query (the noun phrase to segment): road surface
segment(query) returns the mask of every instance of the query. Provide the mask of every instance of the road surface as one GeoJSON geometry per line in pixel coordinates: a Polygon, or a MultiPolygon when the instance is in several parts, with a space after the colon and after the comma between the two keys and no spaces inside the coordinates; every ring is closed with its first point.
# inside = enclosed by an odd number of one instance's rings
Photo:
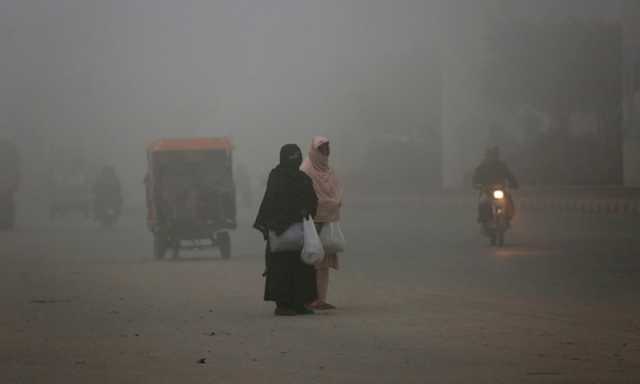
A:
{"type": "Polygon", "coordinates": [[[51,223],[23,217],[17,231],[0,235],[0,383],[437,383],[640,383],[640,245],[638,220],[620,217],[552,216],[522,211],[504,249],[489,248],[474,222],[474,213],[460,208],[384,199],[350,204],[344,214],[344,229],[350,245],[339,272],[332,274],[330,300],[339,310],[304,317],[275,318],[272,304],[262,301],[263,244],[258,234],[249,228],[251,212],[242,213],[242,227],[233,234],[234,257],[224,262],[212,251],[187,252],[178,260],[154,261],[142,214],[130,213],[113,231],[102,230],[77,218],[51,223]]]}

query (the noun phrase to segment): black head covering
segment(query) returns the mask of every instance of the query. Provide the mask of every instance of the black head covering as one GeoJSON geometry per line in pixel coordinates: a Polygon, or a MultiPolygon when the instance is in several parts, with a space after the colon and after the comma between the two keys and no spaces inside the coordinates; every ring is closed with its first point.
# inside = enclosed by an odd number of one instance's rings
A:
{"type": "Polygon", "coordinates": [[[279,166],[285,169],[290,170],[298,170],[302,163],[302,154],[301,150],[298,145],[294,144],[286,144],[281,148],[280,153],[280,161],[279,166]]]}
{"type": "Polygon", "coordinates": [[[271,171],[264,196],[254,226],[266,236],[269,230],[281,233],[294,223],[301,222],[304,216],[308,214],[315,215],[317,207],[317,198],[310,178],[303,172],[299,168],[302,162],[302,152],[296,144],[287,144],[281,148],[279,165],[271,171]]]}

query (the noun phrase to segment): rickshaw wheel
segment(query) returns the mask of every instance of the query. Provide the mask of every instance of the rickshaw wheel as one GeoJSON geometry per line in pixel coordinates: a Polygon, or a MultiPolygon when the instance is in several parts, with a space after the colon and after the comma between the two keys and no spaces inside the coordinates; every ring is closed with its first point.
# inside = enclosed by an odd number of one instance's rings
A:
{"type": "Polygon", "coordinates": [[[167,249],[165,240],[162,236],[158,234],[154,234],[154,257],[157,259],[162,259],[165,255],[167,249]]]}
{"type": "Polygon", "coordinates": [[[216,235],[217,242],[219,246],[221,255],[222,258],[226,260],[230,259],[231,255],[231,241],[230,236],[228,232],[221,232],[216,235]]]}

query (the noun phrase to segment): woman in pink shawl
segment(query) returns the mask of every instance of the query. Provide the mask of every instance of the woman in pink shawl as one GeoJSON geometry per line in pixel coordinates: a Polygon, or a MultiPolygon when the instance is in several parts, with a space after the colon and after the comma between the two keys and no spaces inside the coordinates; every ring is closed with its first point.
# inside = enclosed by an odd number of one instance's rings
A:
{"type": "MultiPolygon", "coordinates": [[[[301,166],[301,170],[304,172],[312,179],[314,188],[318,198],[318,206],[315,220],[320,230],[324,224],[340,221],[340,211],[342,204],[343,191],[338,178],[329,164],[330,147],[328,139],[323,137],[314,137],[312,141],[310,152],[308,157],[301,166]]],[[[338,255],[334,253],[326,255],[324,260],[316,266],[316,270],[318,297],[316,301],[310,304],[311,309],[323,310],[336,309],[333,305],[327,303],[327,299],[329,280],[329,268],[339,269],[338,255]]]]}

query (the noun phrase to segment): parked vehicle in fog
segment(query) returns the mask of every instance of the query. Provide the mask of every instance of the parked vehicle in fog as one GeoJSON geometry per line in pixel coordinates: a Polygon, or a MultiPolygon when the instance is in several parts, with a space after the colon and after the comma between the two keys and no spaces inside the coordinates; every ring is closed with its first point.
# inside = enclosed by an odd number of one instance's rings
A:
{"type": "Polygon", "coordinates": [[[222,258],[227,259],[231,257],[231,242],[229,231],[236,228],[236,197],[232,169],[232,144],[229,138],[205,138],[201,139],[182,139],[160,140],[149,146],[147,151],[148,169],[145,180],[148,212],[148,225],[154,237],[154,256],[159,259],[165,256],[167,251],[171,250],[174,257],[178,257],[180,250],[187,249],[219,248],[222,258]]]}

